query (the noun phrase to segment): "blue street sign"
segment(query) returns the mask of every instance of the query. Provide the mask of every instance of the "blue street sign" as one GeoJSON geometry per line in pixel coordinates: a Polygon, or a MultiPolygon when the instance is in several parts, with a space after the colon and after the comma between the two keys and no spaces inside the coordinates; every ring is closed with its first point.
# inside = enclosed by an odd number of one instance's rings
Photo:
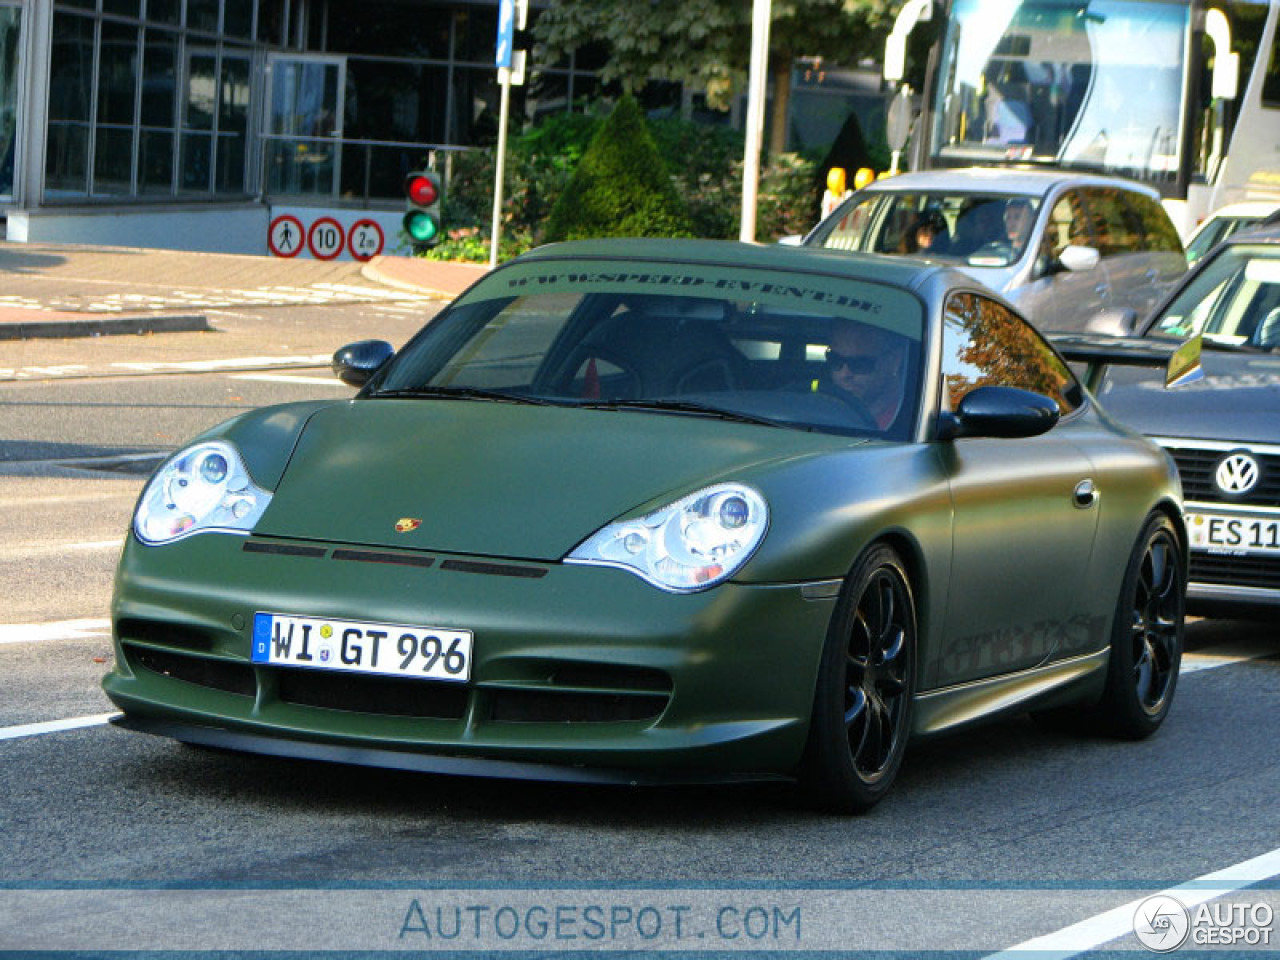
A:
{"type": "Polygon", "coordinates": [[[510,69],[512,64],[513,42],[516,0],[500,0],[498,27],[495,62],[497,67],[510,69]]]}

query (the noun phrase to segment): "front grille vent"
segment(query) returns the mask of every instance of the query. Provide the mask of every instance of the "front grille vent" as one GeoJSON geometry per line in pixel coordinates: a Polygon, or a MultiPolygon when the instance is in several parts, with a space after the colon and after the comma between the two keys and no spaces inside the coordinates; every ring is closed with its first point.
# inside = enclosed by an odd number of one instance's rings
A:
{"type": "Polygon", "coordinates": [[[1192,583],[1238,586],[1280,590],[1280,558],[1253,557],[1247,556],[1242,557],[1192,552],[1189,578],[1192,583]]]}
{"type": "Polygon", "coordinates": [[[491,700],[491,717],[496,722],[534,722],[557,723],[645,721],[658,717],[666,707],[668,696],[659,694],[614,694],[525,689],[504,689],[493,692],[491,700]]]}
{"type": "Polygon", "coordinates": [[[469,693],[466,686],[410,679],[371,677],[345,673],[300,669],[284,669],[277,672],[277,696],[282,701],[300,705],[361,713],[422,718],[459,719],[465,714],[469,693]]]}
{"type": "Polygon", "coordinates": [[[547,570],[543,568],[500,563],[453,560],[446,560],[441,563],[441,570],[498,576],[536,579],[546,575],[547,570]]]}
{"type": "Polygon", "coordinates": [[[200,657],[194,657],[131,645],[126,643],[123,648],[131,666],[140,666],[154,673],[181,681],[234,694],[251,697],[256,694],[256,678],[252,668],[240,664],[200,657]]]}
{"type": "Polygon", "coordinates": [[[1179,470],[1185,499],[1189,501],[1271,507],[1280,506],[1280,455],[1255,453],[1243,445],[1238,450],[1249,452],[1258,463],[1260,472],[1259,482],[1243,495],[1229,494],[1218,488],[1215,477],[1219,463],[1233,451],[1229,450],[1186,447],[1167,447],[1179,470]]]}
{"type": "Polygon", "coordinates": [[[254,553],[285,556],[316,558],[323,557],[327,551],[323,548],[291,544],[285,544],[250,540],[245,542],[242,549],[247,553],[254,553]]]}

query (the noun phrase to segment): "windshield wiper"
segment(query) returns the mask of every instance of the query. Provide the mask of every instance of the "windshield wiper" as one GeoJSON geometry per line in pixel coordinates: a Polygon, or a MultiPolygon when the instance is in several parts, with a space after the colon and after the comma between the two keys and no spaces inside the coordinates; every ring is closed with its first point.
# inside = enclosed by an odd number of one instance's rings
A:
{"type": "Polygon", "coordinates": [[[591,409],[628,410],[680,413],[719,419],[736,422],[777,427],[794,425],[766,417],[742,413],[696,402],[658,399],[646,400],[589,401],[578,404],[591,409]]]}
{"type": "Polygon", "coordinates": [[[550,399],[495,390],[469,387],[448,387],[423,386],[410,388],[375,390],[370,396],[378,398],[435,398],[494,401],[534,405],[560,405],[550,399]]]}

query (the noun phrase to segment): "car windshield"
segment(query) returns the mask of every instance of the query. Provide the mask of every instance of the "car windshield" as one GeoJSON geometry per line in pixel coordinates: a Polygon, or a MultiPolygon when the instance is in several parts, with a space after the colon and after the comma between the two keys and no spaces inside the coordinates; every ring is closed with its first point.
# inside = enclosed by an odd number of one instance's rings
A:
{"type": "Polygon", "coordinates": [[[1280,347],[1280,245],[1254,244],[1234,244],[1221,249],[1188,284],[1150,328],[1149,336],[1184,338],[1200,334],[1211,344],[1274,350],[1280,347]]]}
{"type": "Polygon", "coordinates": [[[919,403],[924,307],[914,295],[890,285],[808,274],[690,264],[543,260],[513,264],[490,275],[416,336],[370,386],[370,397],[448,397],[485,402],[533,403],[643,412],[666,416],[699,416],[900,440],[910,437],[919,403]]]}
{"type": "Polygon", "coordinates": [[[1218,243],[1226,239],[1235,233],[1253,226],[1262,220],[1262,216],[1244,216],[1240,217],[1219,217],[1210,222],[1187,244],[1185,252],[1188,263],[1195,263],[1218,243]]]}
{"type": "Polygon", "coordinates": [[[816,229],[805,243],[832,249],[921,256],[979,267],[1004,267],[1019,260],[1025,252],[1042,198],[989,193],[868,191],[854,197],[816,229]]]}

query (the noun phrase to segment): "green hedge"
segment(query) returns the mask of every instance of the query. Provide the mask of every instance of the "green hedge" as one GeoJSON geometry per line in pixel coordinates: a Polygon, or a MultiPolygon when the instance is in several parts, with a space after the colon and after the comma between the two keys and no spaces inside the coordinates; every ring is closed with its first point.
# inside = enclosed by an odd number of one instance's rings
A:
{"type": "MultiPolygon", "coordinates": [[[[552,208],[566,189],[605,117],[590,113],[555,113],[508,140],[500,255],[503,261],[547,241],[552,208]]],[[[692,236],[734,240],[738,237],[741,200],[743,141],[740,133],[729,128],[695,123],[674,116],[649,120],[647,125],[678,196],[684,201],[692,236]]],[[[494,150],[485,148],[456,154],[444,204],[446,239],[428,255],[436,259],[488,261],[494,178],[494,150]]],[[[762,165],[757,213],[757,236],[763,243],[807,230],[817,222],[821,193],[814,159],[785,153],[762,165]]]]}

